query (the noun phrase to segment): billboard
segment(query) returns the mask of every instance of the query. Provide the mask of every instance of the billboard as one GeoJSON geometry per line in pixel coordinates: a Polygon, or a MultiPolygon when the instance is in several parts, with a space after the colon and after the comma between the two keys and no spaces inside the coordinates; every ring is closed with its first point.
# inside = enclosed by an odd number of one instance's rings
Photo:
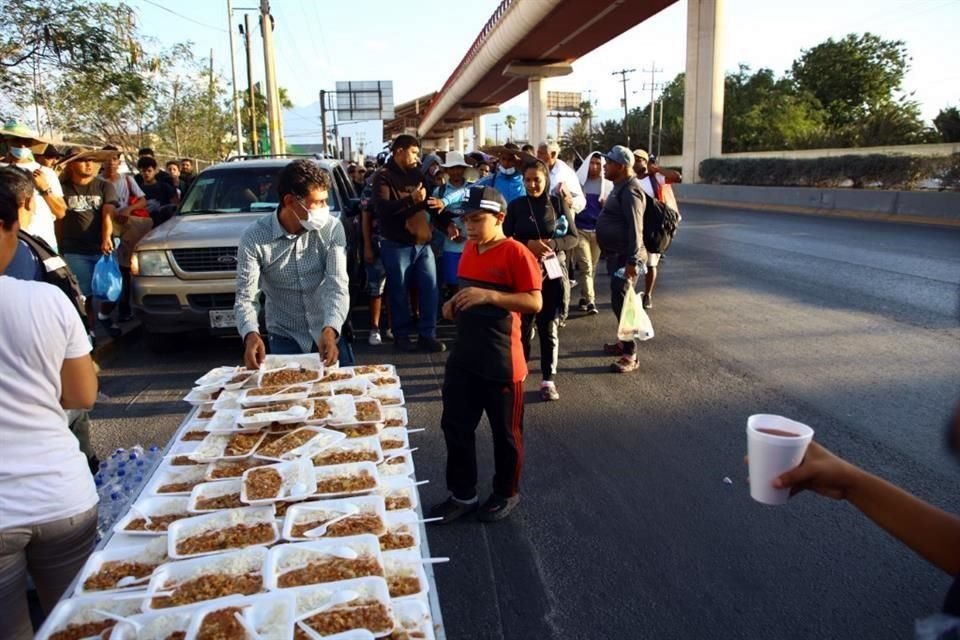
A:
{"type": "Polygon", "coordinates": [[[336,111],[338,119],[351,121],[392,119],[394,115],[394,108],[393,89],[391,81],[337,81],[335,93],[336,101],[336,111]]]}
{"type": "Polygon", "coordinates": [[[579,112],[582,99],[582,94],[578,92],[565,92],[547,91],[547,111],[564,111],[579,112]]]}

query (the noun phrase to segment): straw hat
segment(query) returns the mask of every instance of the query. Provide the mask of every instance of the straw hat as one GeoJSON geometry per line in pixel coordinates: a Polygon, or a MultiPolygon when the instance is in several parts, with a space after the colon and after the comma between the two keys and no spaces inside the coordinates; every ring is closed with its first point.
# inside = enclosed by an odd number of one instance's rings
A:
{"type": "Polygon", "coordinates": [[[41,145],[50,144],[53,142],[41,137],[34,131],[23,123],[14,119],[6,121],[2,129],[0,129],[0,138],[5,140],[12,138],[22,139],[31,141],[30,147],[41,145]]]}
{"type": "Polygon", "coordinates": [[[61,159],[57,162],[57,166],[64,165],[71,162],[88,160],[98,163],[102,163],[119,156],[120,151],[104,150],[91,150],[85,151],[78,147],[69,147],[63,153],[61,159]]]}

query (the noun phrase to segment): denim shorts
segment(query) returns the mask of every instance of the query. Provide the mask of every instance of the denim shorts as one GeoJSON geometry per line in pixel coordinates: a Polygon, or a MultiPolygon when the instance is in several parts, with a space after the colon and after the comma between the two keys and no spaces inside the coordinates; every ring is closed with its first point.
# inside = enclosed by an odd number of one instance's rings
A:
{"type": "Polygon", "coordinates": [[[384,293],[386,282],[386,272],[379,254],[372,264],[366,262],[365,266],[367,281],[367,294],[371,297],[379,297],[384,293]]]}
{"type": "Polygon", "coordinates": [[[101,257],[101,254],[85,254],[67,253],[62,256],[77,279],[80,289],[84,296],[90,297],[92,294],[92,279],[95,266],[101,257]]]}

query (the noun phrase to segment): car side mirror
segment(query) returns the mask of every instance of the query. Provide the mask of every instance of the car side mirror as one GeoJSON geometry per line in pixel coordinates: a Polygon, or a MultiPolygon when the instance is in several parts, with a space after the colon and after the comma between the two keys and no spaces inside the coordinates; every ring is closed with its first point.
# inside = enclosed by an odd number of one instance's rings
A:
{"type": "Polygon", "coordinates": [[[360,214],[361,210],[361,198],[349,198],[346,203],[345,212],[346,217],[354,217],[360,214]]]}

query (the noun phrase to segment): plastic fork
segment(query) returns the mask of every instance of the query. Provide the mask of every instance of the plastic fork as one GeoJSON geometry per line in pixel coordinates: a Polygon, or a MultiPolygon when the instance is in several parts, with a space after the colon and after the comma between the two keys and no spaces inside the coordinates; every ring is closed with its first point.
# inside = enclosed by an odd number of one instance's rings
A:
{"type": "Polygon", "coordinates": [[[350,504],[342,514],[330,520],[319,526],[302,533],[306,537],[319,537],[323,536],[331,525],[353,515],[359,514],[359,509],[356,505],[350,504]]]}
{"type": "Polygon", "coordinates": [[[138,634],[141,629],[142,624],[134,620],[102,609],[94,608],[92,612],[106,617],[116,621],[126,623],[131,625],[138,634]]]}
{"type": "Polygon", "coordinates": [[[245,617],[241,612],[235,612],[234,615],[235,620],[241,624],[247,633],[251,636],[252,640],[262,640],[262,637],[256,629],[245,617]]]}
{"type": "Polygon", "coordinates": [[[358,592],[351,590],[342,590],[332,594],[329,600],[322,605],[297,617],[298,622],[324,612],[339,605],[346,604],[361,597],[358,592]]]}
{"type": "Polygon", "coordinates": [[[140,578],[133,576],[124,576],[116,583],[115,588],[123,588],[139,584],[144,582],[148,582],[152,576],[148,575],[140,578]]]}

